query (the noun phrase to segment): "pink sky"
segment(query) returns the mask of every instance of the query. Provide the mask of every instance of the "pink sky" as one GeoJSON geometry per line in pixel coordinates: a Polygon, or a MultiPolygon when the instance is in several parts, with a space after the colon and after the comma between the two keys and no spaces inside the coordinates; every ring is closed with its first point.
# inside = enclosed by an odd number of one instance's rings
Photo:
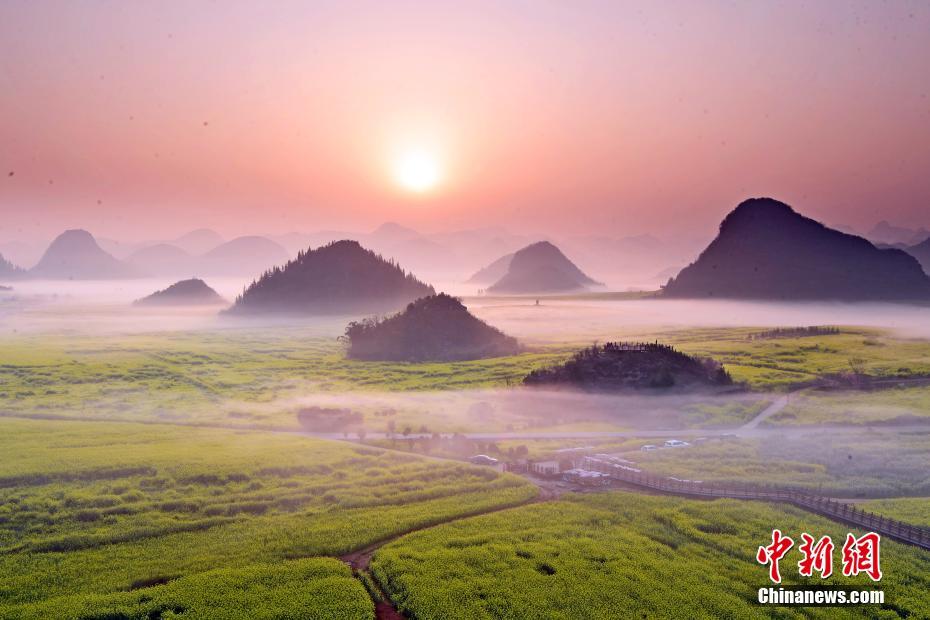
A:
{"type": "Polygon", "coordinates": [[[747,196],[773,195],[820,219],[866,230],[881,218],[910,226],[930,225],[930,9],[926,2],[331,2],[56,2],[5,0],[0,9],[0,239],[48,238],[68,227],[86,227],[96,234],[133,240],[171,236],[204,225],[228,235],[337,227],[369,229],[388,219],[426,230],[499,225],[518,231],[625,234],[711,231],[730,208],[747,196]],[[403,192],[390,180],[392,153],[408,144],[428,144],[444,167],[444,183],[424,196],[403,192]]]}

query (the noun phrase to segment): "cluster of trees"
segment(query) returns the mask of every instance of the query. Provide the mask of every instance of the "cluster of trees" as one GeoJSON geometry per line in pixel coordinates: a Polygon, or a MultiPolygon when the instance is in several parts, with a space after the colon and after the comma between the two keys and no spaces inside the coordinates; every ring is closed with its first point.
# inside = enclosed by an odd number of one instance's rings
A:
{"type": "Polygon", "coordinates": [[[455,361],[514,355],[521,350],[516,339],[506,335],[471,315],[459,299],[441,293],[418,299],[408,305],[403,312],[384,318],[370,318],[349,323],[345,331],[344,339],[348,347],[347,356],[354,359],[422,362],[427,361],[455,361]]]}
{"type": "Polygon", "coordinates": [[[315,432],[324,432],[341,431],[363,422],[363,416],[360,412],[356,412],[346,408],[325,408],[316,406],[303,408],[297,412],[297,416],[299,423],[308,430],[315,432]]]}
{"type": "Polygon", "coordinates": [[[387,426],[385,432],[393,448],[402,448],[409,451],[424,454],[440,454],[464,458],[479,454],[484,454],[506,460],[514,460],[526,458],[529,454],[529,448],[525,445],[511,446],[503,449],[495,442],[473,440],[459,433],[445,434],[434,432],[430,433],[426,426],[422,425],[415,431],[411,425],[406,425],[399,428],[392,419],[387,426]]]}
{"type": "Polygon", "coordinates": [[[0,254],[0,277],[13,279],[23,277],[26,273],[26,271],[12,263],[0,254]]]}
{"type": "Polygon", "coordinates": [[[524,378],[524,384],[532,386],[570,386],[606,390],[664,388],[679,386],[728,386],[733,384],[732,379],[722,365],[714,359],[687,355],[668,345],[656,343],[637,343],[609,342],[603,345],[593,345],[576,353],[571,359],[562,364],[533,371],[524,378]]]}
{"type": "Polygon", "coordinates": [[[747,340],[775,339],[798,338],[805,337],[835,335],[840,334],[840,328],[831,326],[801,326],[803,327],[776,328],[747,335],[747,340]]]}

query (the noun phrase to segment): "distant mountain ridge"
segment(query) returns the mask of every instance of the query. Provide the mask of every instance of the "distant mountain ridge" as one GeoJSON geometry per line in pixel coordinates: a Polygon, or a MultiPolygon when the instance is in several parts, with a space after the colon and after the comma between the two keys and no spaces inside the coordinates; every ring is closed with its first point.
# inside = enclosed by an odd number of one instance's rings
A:
{"type": "Polygon", "coordinates": [[[251,235],[239,237],[218,246],[200,256],[197,262],[200,272],[215,275],[233,275],[252,274],[256,276],[273,267],[287,262],[290,258],[290,254],[280,245],[266,237],[251,235]]]}
{"type": "Polygon", "coordinates": [[[83,229],[66,230],[51,243],[38,264],[29,271],[29,277],[56,279],[71,279],[80,280],[133,278],[142,275],[135,269],[101,249],[92,235],[83,229]]]}
{"type": "Polygon", "coordinates": [[[196,264],[196,258],[181,248],[166,242],[144,247],[134,252],[125,259],[127,263],[148,274],[158,276],[166,275],[173,276],[197,273],[196,264]]]}
{"type": "Polygon", "coordinates": [[[816,221],[799,214],[786,204],[770,198],[755,198],[744,201],[722,221],[718,235],[693,263],[686,267],[663,288],[665,297],[791,300],[893,301],[930,300],[930,279],[925,275],[916,259],[901,250],[879,249],[863,238],[833,230],[816,221]]]}
{"type": "Polygon", "coordinates": [[[600,284],[585,274],[554,245],[547,241],[541,241],[530,245],[514,253],[509,263],[506,273],[486,290],[491,293],[516,294],[525,294],[567,292],[584,290],[591,286],[600,284]]]}
{"type": "Polygon", "coordinates": [[[364,248],[357,241],[343,240],[300,253],[297,258],[266,272],[245,289],[229,312],[234,314],[281,313],[322,314],[356,313],[370,314],[396,310],[415,299],[436,293],[432,287],[422,282],[396,264],[364,248]]]}
{"type": "Polygon", "coordinates": [[[882,220],[872,228],[865,236],[872,242],[878,244],[896,245],[901,244],[906,246],[917,245],[930,238],[930,231],[925,228],[913,229],[892,225],[886,220],[882,220]]]}
{"type": "Polygon", "coordinates": [[[466,282],[468,283],[485,285],[492,284],[496,282],[506,275],[509,269],[514,253],[509,253],[497,259],[473,274],[466,282]]]}
{"type": "Polygon", "coordinates": [[[192,255],[201,255],[219,246],[225,242],[224,238],[212,229],[201,228],[193,230],[178,237],[168,243],[181,249],[185,252],[192,255]]]}

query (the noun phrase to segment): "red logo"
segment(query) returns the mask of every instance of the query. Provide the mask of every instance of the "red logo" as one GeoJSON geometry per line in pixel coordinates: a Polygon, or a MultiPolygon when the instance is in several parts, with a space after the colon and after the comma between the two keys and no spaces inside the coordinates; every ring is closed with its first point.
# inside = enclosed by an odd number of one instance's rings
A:
{"type": "Polygon", "coordinates": [[[878,533],[870,532],[857,539],[852,533],[848,534],[842,550],[843,560],[843,576],[854,576],[862,572],[866,573],[873,581],[879,581],[882,577],[879,554],[880,537],[878,533]]]}
{"type": "Polygon", "coordinates": [[[781,578],[778,561],[792,548],[794,541],[789,537],[783,536],[780,530],[774,529],[772,533],[772,543],[768,546],[758,548],[756,559],[761,565],[770,564],[770,579],[775,583],[781,583],[781,578]]]}
{"type": "MultiPolygon", "coordinates": [[[[858,538],[849,532],[842,548],[842,575],[849,577],[864,573],[874,581],[880,581],[883,575],[880,566],[880,535],[874,532],[870,532],[858,538]]],[[[804,577],[812,577],[816,571],[821,578],[829,578],[833,573],[833,555],[835,547],[830,536],[823,536],[819,540],[807,533],[801,533],[802,543],[797,547],[803,557],[798,563],[799,574],[804,577]]],[[[777,584],[782,582],[779,562],[795,544],[791,537],[786,536],[778,529],[773,529],[771,544],[759,547],[756,556],[757,561],[761,564],[769,566],[769,573],[771,581],[777,584]]]]}
{"type": "Polygon", "coordinates": [[[829,536],[823,536],[815,545],[813,536],[807,533],[802,533],[801,537],[803,541],[799,548],[804,556],[798,563],[800,575],[810,577],[815,569],[820,574],[821,578],[828,578],[833,573],[833,556],[834,544],[829,536]]]}

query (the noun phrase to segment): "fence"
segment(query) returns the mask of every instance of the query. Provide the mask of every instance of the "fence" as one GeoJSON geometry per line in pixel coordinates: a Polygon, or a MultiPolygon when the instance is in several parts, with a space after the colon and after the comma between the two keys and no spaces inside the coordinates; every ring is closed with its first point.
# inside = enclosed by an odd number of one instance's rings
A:
{"type": "Polygon", "coordinates": [[[788,503],[835,520],[866,529],[907,544],[930,550],[930,529],[920,527],[866,511],[846,503],[825,497],[792,490],[748,485],[734,485],[659,477],[595,457],[585,457],[584,468],[608,474],[614,480],[671,494],[696,497],[735,498],[788,503]]]}

